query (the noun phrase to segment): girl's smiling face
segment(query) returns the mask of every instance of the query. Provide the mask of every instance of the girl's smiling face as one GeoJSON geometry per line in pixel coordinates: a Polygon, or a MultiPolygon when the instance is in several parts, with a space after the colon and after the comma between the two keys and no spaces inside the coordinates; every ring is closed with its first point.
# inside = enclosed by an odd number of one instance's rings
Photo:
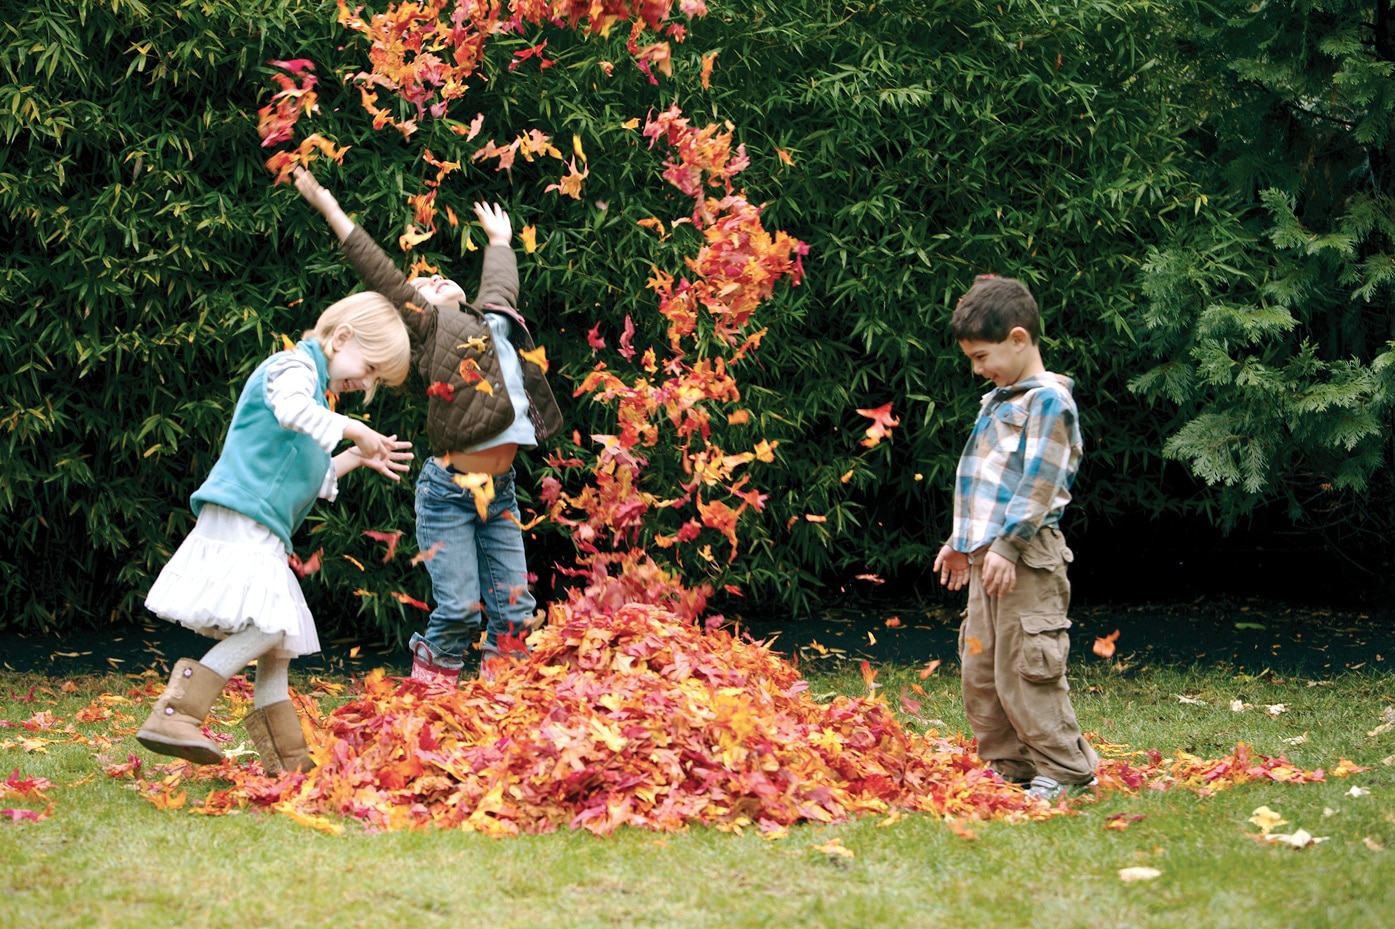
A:
{"type": "Polygon", "coordinates": [[[455,308],[464,303],[466,298],[463,289],[454,281],[438,274],[427,277],[418,277],[408,280],[426,300],[434,305],[455,308]]]}
{"type": "Polygon", "coordinates": [[[333,341],[333,354],[326,360],[329,377],[329,391],[338,394],[351,391],[367,391],[378,382],[378,366],[365,358],[362,346],[349,327],[342,326],[336,331],[333,341]]]}

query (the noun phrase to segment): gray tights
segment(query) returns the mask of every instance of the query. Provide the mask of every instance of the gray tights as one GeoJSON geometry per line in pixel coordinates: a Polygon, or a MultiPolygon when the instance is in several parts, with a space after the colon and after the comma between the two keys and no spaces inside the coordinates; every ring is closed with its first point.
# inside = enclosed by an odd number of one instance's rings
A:
{"type": "Polygon", "coordinates": [[[254,708],[260,708],[289,699],[288,680],[289,658],[274,655],[273,650],[281,644],[285,634],[263,632],[254,625],[222,640],[207,652],[201,660],[202,664],[225,678],[231,677],[253,661],[257,661],[254,694],[254,708]]]}

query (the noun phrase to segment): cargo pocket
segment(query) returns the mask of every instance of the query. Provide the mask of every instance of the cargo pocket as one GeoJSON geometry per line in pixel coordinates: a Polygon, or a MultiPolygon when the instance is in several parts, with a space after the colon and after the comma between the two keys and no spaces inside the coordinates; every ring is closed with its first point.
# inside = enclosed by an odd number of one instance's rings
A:
{"type": "Polygon", "coordinates": [[[1057,531],[1043,530],[1037,533],[1022,552],[1020,558],[1020,562],[1035,569],[1053,571],[1073,561],[1073,552],[1066,546],[1063,536],[1057,531]]]}
{"type": "Polygon", "coordinates": [[[1072,623],[1063,612],[1023,612],[1020,617],[1024,635],[1015,668],[1019,676],[1030,683],[1046,683],[1059,679],[1065,674],[1069,645],[1068,629],[1072,623]]]}

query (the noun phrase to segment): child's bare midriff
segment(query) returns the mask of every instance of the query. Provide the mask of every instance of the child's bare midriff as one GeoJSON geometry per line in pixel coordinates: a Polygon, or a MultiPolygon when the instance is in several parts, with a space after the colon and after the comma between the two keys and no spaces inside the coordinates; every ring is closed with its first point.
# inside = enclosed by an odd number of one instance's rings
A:
{"type": "Polygon", "coordinates": [[[485,473],[495,476],[507,473],[512,466],[518,447],[518,443],[505,443],[494,447],[474,452],[451,452],[437,458],[437,464],[442,467],[451,466],[457,471],[465,473],[485,473]]]}

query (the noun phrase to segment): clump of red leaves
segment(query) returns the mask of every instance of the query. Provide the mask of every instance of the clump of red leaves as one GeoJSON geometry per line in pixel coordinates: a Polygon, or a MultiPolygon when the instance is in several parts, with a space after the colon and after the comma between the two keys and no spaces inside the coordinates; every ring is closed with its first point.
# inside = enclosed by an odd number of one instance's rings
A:
{"type": "Polygon", "coordinates": [[[904,729],[880,697],[814,702],[794,669],[769,649],[721,629],[707,632],[651,605],[630,604],[608,614],[584,614],[555,606],[551,624],[535,638],[532,655],[486,682],[470,681],[455,691],[376,673],[366,680],[362,694],[324,719],[313,754],[320,766],[308,775],[265,779],[253,768],[210,770],[237,783],[210,795],[200,812],[220,812],[247,805],[277,809],[311,823],[328,816],[349,817],[377,829],[423,826],[472,829],[496,835],[543,832],[566,826],[604,834],[626,825],[671,832],[698,823],[732,830],[752,825],[773,836],[795,822],[833,822],[861,814],[913,810],[954,817],[1045,818],[1052,811],[992,777],[961,739],[920,736],[904,729]]]}
{"type": "MultiPolygon", "coordinates": [[[[866,814],[930,813],[951,820],[1037,820],[1067,812],[1066,804],[1050,806],[995,778],[962,736],[907,731],[881,696],[814,701],[794,668],[769,648],[723,629],[706,631],[652,605],[632,604],[599,615],[557,605],[526,659],[454,689],[372,673],[356,698],[321,720],[313,739],[314,772],[267,778],[258,763],[160,767],[164,780],[145,784],[146,799],[165,809],[184,806],[183,780],[224,780],[192,813],[219,814],[248,807],[274,810],[310,827],[337,832],[344,817],[373,829],[460,828],[503,837],[570,827],[605,834],[625,825],[666,832],[701,824],[735,832],[749,826],[775,838],[798,822],[826,823],[866,814]]],[[[1104,744],[1099,789],[1132,791],[1181,787],[1205,794],[1255,780],[1295,783],[1323,781],[1325,771],[1307,771],[1239,745],[1229,758],[1205,760],[1181,752],[1172,759],[1104,744]]],[[[1341,776],[1363,769],[1344,761],[1331,773],[1341,776]]]]}

